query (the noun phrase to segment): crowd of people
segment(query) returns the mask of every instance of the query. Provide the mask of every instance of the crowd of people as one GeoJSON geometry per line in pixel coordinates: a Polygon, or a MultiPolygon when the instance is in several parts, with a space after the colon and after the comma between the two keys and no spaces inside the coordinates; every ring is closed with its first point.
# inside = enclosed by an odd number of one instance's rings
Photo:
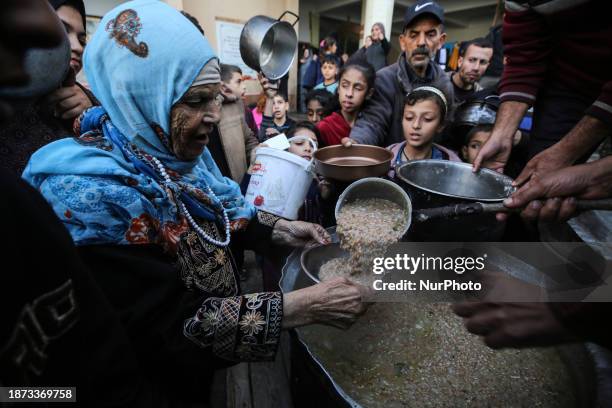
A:
{"type": "MultiPolygon", "coordinates": [[[[343,185],[316,177],[296,222],[259,210],[243,197],[257,152],[272,136],[288,135],[288,152],[309,161],[321,146],[363,144],[381,146],[393,151],[392,181],[395,167],[412,160],[431,159],[461,161],[501,171],[517,167],[516,190],[503,204],[520,210],[525,221],[563,222],[576,213],[576,200],[612,197],[612,156],[586,162],[595,148],[612,133],[612,77],[607,69],[612,60],[612,32],[602,1],[506,1],[503,29],[503,74],[497,86],[484,87],[479,83],[496,53],[495,42],[481,38],[463,43],[456,72],[445,72],[434,59],[446,40],[443,8],[434,1],[418,1],[407,9],[399,41],[403,50],[396,63],[386,65],[390,46],[383,24],[375,23],[364,47],[352,56],[339,56],[335,38],[323,39],[316,57],[308,50],[301,58],[300,77],[306,121],[294,121],[289,114],[289,100],[276,83],[259,74],[263,92],[255,108],[245,107],[241,68],[219,61],[198,21],[157,0],[137,0],[119,5],[107,14],[89,43],[85,43],[85,8],[82,0],[6,0],[0,7],[0,112],[2,207],[11,236],[2,253],[13,271],[1,274],[0,384],[30,386],[74,383],[85,406],[191,406],[208,401],[214,371],[240,361],[268,361],[274,358],[283,330],[316,323],[348,328],[366,310],[365,287],[342,277],[284,294],[273,279],[264,292],[242,294],[239,274],[244,250],[253,250],[262,257],[278,258],[277,248],[298,247],[313,241],[324,245],[331,240],[324,227],[334,225],[333,208],[343,185]],[[26,100],[13,98],[3,90],[29,82],[23,58],[29,49],[54,47],[68,41],[71,51],[62,87],[26,100]],[[458,128],[454,112],[472,101],[494,104],[495,120],[458,128]],[[511,163],[520,146],[526,146],[526,162],[511,163]],[[533,106],[533,126],[526,130],[519,126],[533,106]],[[82,85],[74,79],[83,67],[89,86],[82,85]]],[[[612,340],[603,322],[612,304],[516,304],[491,302],[454,305],[469,331],[482,336],[490,347],[523,347],[586,339],[611,347],[612,340]]]]}

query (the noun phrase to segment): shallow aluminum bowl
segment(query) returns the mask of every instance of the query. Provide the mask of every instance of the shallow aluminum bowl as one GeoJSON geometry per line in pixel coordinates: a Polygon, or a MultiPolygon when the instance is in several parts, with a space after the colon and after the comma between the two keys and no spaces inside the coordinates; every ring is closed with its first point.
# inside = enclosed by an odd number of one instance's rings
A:
{"type": "Polygon", "coordinates": [[[349,256],[348,252],[342,249],[338,243],[332,243],[332,244],[317,246],[306,249],[301,253],[300,261],[302,269],[305,273],[313,282],[317,283],[321,282],[318,275],[321,266],[330,260],[337,258],[348,258],[349,256]]]}
{"type": "Polygon", "coordinates": [[[353,181],[368,177],[375,177],[384,176],[390,169],[393,153],[390,151],[380,147],[368,145],[353,144],[351,147],[345,147],[341,145],[328,146],[317,150],[314,154],[315,169],[316,173],[328,178],[341,181],[353,181]]]}

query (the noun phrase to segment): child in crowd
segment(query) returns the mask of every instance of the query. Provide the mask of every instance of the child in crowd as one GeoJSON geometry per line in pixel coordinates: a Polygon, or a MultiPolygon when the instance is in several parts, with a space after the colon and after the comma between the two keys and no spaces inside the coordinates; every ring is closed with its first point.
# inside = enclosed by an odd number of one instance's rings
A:
{"type": "Polygon", "coordinates": [[[327,91],[332,94],[335,94],[338,87],[337,77],[338,71],[338,59],[331,56],[325,56],[321,63],[321,72],[323,77],[323,81],[314,87],[315,90],[319,89],[323,89],[327,91]]]}
{"type": "Polygon", "coordinates": [[[465,139],[465,144],[462,148],[461,151],[463,159],[468,163],[473,164],[481,148],[489,138],[494,125],[488,124],[474,126],[468,133],[465,139]]]}
{"type": "Polygon", "coordinates": [[[429,86],[424,86],[414,89],[405,99],[404,112],[402,125],[405,141],[393,144],[386,148],[394,152],[393,167],[388,176],[392,179],[395,177],[395,168],[404,163],[414,160],[432,159],[458,161],[462,161],[454,152],[433,142],[435,136],[439,134],[444,128],[446,116],[448,111],[448,100],[442,91],[437,88],[429,86]]]}
{"type": "Polygon", "coordinates": [[[326,107],[328,106],[332,97],[330,93],[324,90],[312,90],[306,95],[305,100],[308,121],[316,125],[323,119],[325,112],[326,107]]]}
{"type": "Polygon", "coordinates": [[[255,121],[257,128],[260,129],[262,120],[263,120],[263,114],[266,102],[266,97],[265,93],[261,93],[261,94],[258,99],[256,105],[252,110],[253,117],[255,121]]]}
{"type": "Polygon", "coordinates": [[[269,138],[288,131],[295,123],[295,121],[288,117],[287,113],[289,108],[289,104],[286,96],[279,93],[271,97],[268,95],[261,125],[259,132],[259,140],[262,142],[269,138]],[[272,116],[268,116],[270,110],[272,116]]]}
{"type": "Polygon", "coordinates": [[[358,115],[374,92],[375,72],[371,65],[363,62],[357,62],[345,65],[340,72],[338,92],[330,108],[333,113],[321,120],[317,125],[321,134],[320,145],[325,146],[340,144],[342,139],[349,136],[350,131],[356,120],[358,115]]]}

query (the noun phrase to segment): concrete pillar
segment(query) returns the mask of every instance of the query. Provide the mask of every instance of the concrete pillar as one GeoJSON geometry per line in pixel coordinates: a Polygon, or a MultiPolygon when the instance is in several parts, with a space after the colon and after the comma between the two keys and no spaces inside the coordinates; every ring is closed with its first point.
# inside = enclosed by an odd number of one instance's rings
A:
{"type": "Polygon", "coordinates": [[[384,23],[386,38],[389,40],[391,36],[391,32],[393,16],[394,0],[363,0],[362,5],[362,23],[364,32],[360,44],[363,44],[365,38],[370,34],[372,25],[377,22],[384,23]]]}
{"type": "Polygon", "coordinates": [[[319,38],[320,32],[319,34],[320,28],[320,19],[319,14],[311,11],[309,14],[310,26],[310,42],[314,47],[319,48],[319,43],[322,38],[319,38]]]}

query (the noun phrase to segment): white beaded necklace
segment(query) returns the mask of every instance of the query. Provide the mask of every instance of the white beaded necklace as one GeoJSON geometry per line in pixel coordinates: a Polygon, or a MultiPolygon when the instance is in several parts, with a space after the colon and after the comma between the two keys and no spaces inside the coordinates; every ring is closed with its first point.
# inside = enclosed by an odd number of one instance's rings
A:
{"type": "MultiPolygon", "coordinates": [[[[210,243],[217,246],[224,247],[228,246],[230,242],[230,224],[228,214],[223,206],[223,216],[225,228],[225,241],[220,241],[215,239],[207,234],[195,221],[183,203],[177,198],[177,202],[180,209],[186,217],[189,224],[198,234],[201,237],[210,243]]],[[[173,183],[161,162],[153,156],[152,159],[166,183],[173,183]]],[[[211,188],[207,184],[207,191],[213,198],[218,199],[211,188]]]]}

